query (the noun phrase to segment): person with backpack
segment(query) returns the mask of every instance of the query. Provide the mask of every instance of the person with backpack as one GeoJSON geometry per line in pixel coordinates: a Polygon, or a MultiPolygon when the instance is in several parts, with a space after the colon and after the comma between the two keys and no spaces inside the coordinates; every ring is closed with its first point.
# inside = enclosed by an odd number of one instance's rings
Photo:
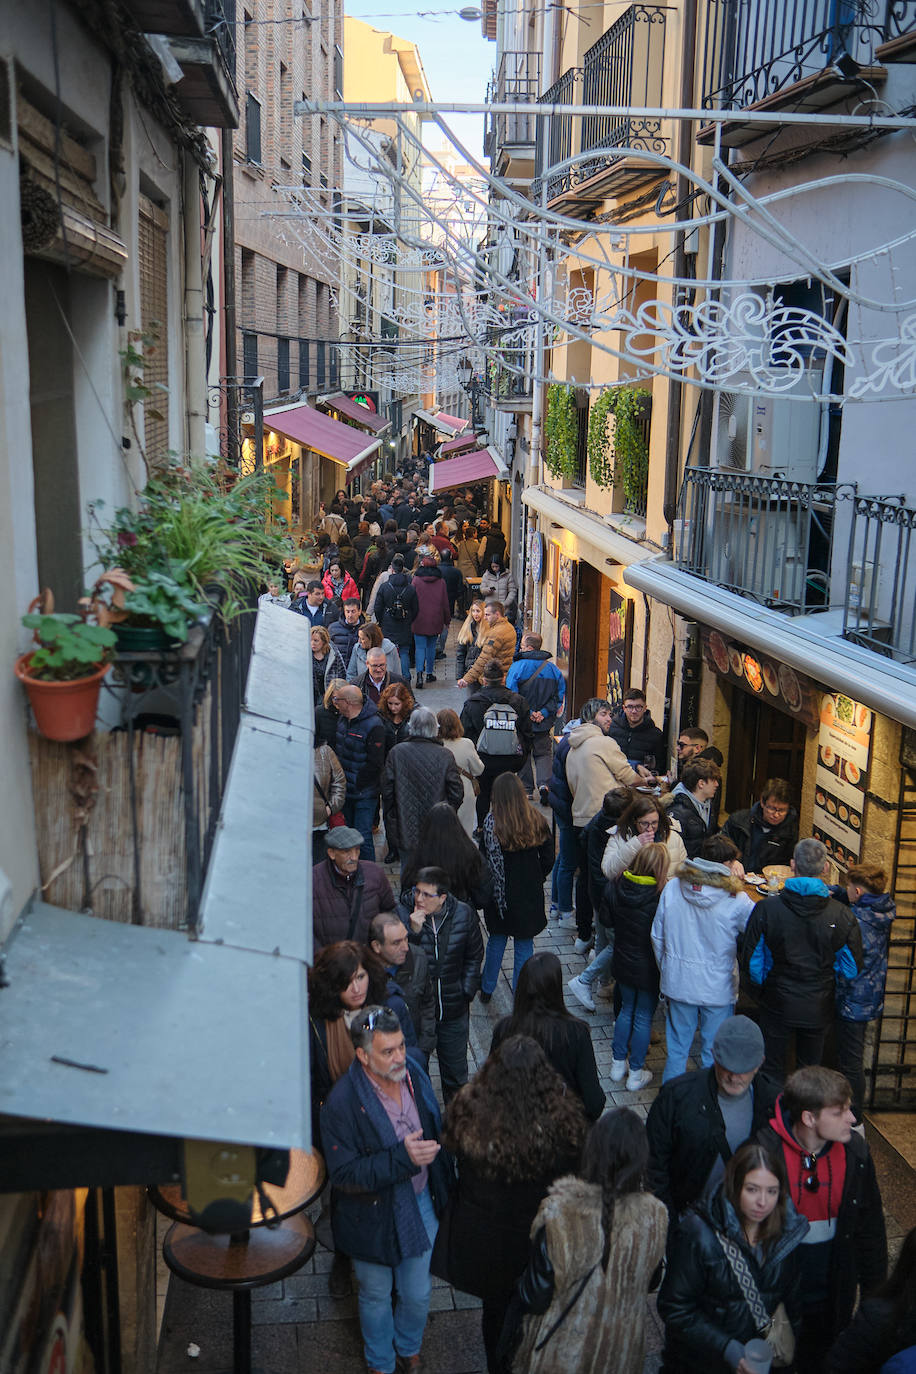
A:
{"type": "Polygon", "coordinates": [[[392,560],[390,574],[378,589],[375,600],[375,614],[384,636],[398,647],[402,676],[409,682],[410,678],[410,651],[413,641],[412,624],[419,614],[418,596],[405,570],[403,556],[396,555],[392,560]]]}
{"type": "Polygon", "coordinates": [[[479,779],[480,791],[477,800],[477,820],[480,827],[489,810],[492,787],[496,778],[506,772],[519,773],[532,746],[532,735],[529,707],[523,696],[505,687],[503,668],[497,659],[489,659],[483,667],[483,685],[466,699],[460,718],[465,735],[472,740],[484,765],[484,770],[479,779]]]}
{"type": "Polygon", "coordinates": [[[522,635],[520,651],[510,668],[506,678],[506,686],[521,693],[528,703],[531,715],[533,740],[532,750],[522,769],[521,779],[530,794],[536,790],[542,806],[547,804],[548,790],[547,784],[552,768],[553,725],[562,713],[565,700],[566,684],[564,676],[551,660],[551,654],[542,649],[542,636],[530,631],[522,635]]]}

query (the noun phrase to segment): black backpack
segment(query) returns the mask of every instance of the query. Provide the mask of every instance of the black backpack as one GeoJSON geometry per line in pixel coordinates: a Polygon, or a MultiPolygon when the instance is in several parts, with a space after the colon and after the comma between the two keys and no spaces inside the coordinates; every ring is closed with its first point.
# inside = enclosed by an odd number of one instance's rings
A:
{"type": "Polygon", "coordinates": [[[394,600],[388,609],[388,614],[391,620],[395,622],[401,622],[406,621],[409,617],[409,613],[401,598],[401,589],[396,589],[394,600]]]}

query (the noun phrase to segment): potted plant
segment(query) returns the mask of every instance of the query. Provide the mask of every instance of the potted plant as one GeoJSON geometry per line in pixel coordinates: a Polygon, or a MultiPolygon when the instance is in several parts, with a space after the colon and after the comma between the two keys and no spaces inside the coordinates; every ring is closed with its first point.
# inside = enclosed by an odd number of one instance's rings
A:
{"type": "Polygon", "coordinates": [[[25,687],[38,729],[48,739],[65,743],[85,737],[94,730],[101,683],[108,669],[115,636],[111,629],[87,622],[75,614],[31,611],[22,618],[22,624],[33,631],[38,647],[20,656],[15,662],[15,672],[25,687]]]}

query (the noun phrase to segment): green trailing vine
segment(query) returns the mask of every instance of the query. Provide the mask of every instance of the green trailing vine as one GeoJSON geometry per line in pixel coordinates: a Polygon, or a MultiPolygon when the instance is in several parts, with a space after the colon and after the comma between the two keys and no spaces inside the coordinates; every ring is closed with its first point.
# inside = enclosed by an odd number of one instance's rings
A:
{"type": "Polygon", "coordinates": [[[648,479],[649,453],[641,423],[651,403],[651,393],[642,388],[635,389],[617,388],[603,391],[592,406],[589,418],[587,449],[591,477],[601,486],[612,485],[622,492],[626,509],[644,508],[648,479]],[[615,420],[613,444],[608,433],[608,418],[613,413],[615,420]]]}
{"type": "Polygon", "coordinates": [[[548,386],[545,425],[545,465],[554,477],[571,479],[575,477],[578,469],[577,453],[578,441],[578,416],[575,391],[572,386],[561,383],[553,383],[548,386]]]}

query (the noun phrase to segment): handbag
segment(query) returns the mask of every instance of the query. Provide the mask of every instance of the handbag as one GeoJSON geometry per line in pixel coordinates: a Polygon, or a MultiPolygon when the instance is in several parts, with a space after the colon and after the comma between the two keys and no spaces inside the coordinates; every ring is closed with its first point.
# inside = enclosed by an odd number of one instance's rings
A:
{"type": "MultiPolygon", "coordinates": [[[[347,823],[342,812],[331,812],[328,817],[328,828],[334,828],[343,826],[347,823]]],[[[329,805],[328,795],[315,775],[314,782],[327,808],[329,805]]]]}
{"type": "Polygon", "coordinates": [[[773,1367],[784,1368],[791,1366],[795,1352],[795,1336],[784,1303],[780,1301],[773,1313],[769,1314],[750,1271],[745,1257],[738,1246],[717,1231],[716,1235],[722,1247],[743,1296],[750,1310],[760,1337],[767,1341],[773,1351],[773,1367]]]}
{"type": "Polygon", "coordinates": [[[474,776],[468,771],[456,764],[457,770],[461,776],[467,779],[471,783],[473,794],[476,798],[480,793],[480,784],[478,778],[474,776]]]}

